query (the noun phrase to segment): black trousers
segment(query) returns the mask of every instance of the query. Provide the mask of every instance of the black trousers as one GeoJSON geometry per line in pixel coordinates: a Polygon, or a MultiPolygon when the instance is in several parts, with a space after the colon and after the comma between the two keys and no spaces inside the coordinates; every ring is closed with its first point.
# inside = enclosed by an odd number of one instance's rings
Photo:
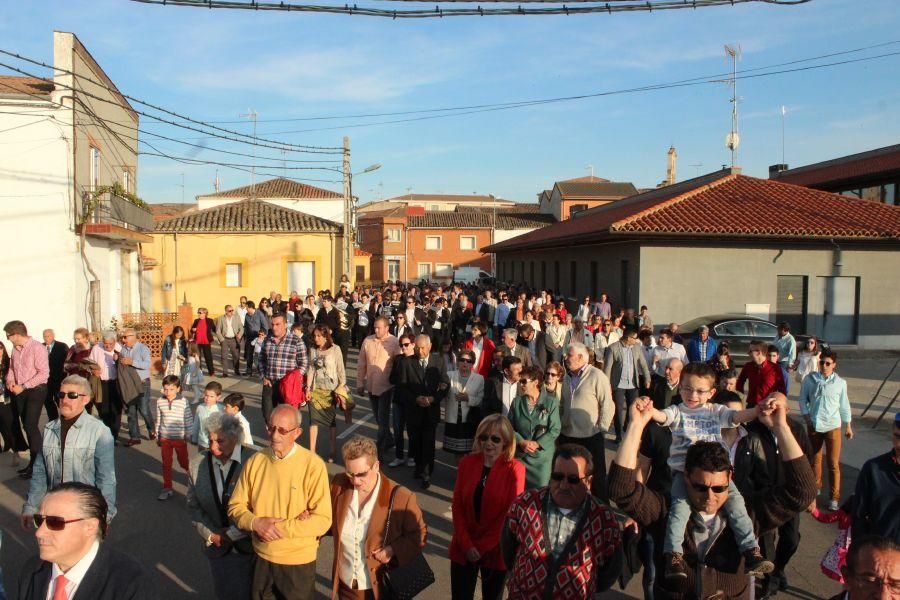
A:
{"type": "Polygon", "coordinates": [[[614,392],[614,399],[616,411],[614,422],[615,430],[615,437],[617,441],[621,440],[624,429],[627,425],[628,417],[628,409],[633,402],[638,398],[639,391],[636,387],[632,389],[616,389],[614,392]]]}
{"type": "Polygon", "coordinates": [[[121,418],[123,407],[116,380],[102,381],[103,401],[97,407],[98,414],[102,421],[110,430],[115,441],[118,437],[121,426],[121,418]]]}
{"type": "MultiPolygon", "coordinates": [[[[11,401],[4,402],[0,401],[0,435],[3,439],[2,452],[10,450],[17,452],[27,450],[27,445],[22,430],[15,402],[11,401]]],[[[8,400],[4,398],[0,400],[8,400]]]]}
{"type": "Polygon", "coordinates": [[[201,352],[205,361],[207,368],[206,373],[211,376],[215,373],[213,365],[213,356],[210,344],[198,344],[198,348],[201,352]]]}
{"type": "Polygon", "coordinates": [[[280,404],[285,403],[281,394],[279,386],[281,380],[271,380],[272,386],[263,386],[261,397],[261,407],[265,424],[268,425],[269,421],[269,417],[274,408],[280,404]]]}
{"type": "Polygon", "coordinates": [[[35,460],[42,450],[42,436],[38,423],[47,393],[47,387],[45,383],[33,388],[27,389],[14,397],[17,409],[27,441],[30,453],[29,469],[33,466],[35,460]]]}
{"type": "Polygon", "coordinates": [[[279,565],[258,557],[254,569],[251,594],[252,600],[313,600],[315,594],[316,561],[300,565],[279,565]]]}
{"type": "Polygon", "coordinates": [[[762,552],[766,558],[774,563],[776,572],[783,572],[790,560],[799,548],[800,540],[800,518],[799,513],[776,529],[767,533],[761,537],[760,542],[762,552]],[[777,544],[775,538],[777,530],[777,544]]]}
{"type": "Polygon", "coordinates": [[[594,468],[591,489],[591,493],[596,497],[605,503],[609,504],[609,497],[607,485],[606,465],[605,456],[605,438],[603,433],[599,433],[593,436],[585,438],[574,438],[561,435],[557,438],[557,445],[568,444],[577,444],[587,449],[591,454],[594,468]]]}
{"type": "Polygon", "coordinates": [[[490,569],[473,564],[460,564],[451,561],[451,600],[473,600],[476,588],[479,572],[481,577],[482,600],[502,600],[506,571],[490,569]]]}
{"type": "Polygon", "coordinates": [[[410,451],[409,456],[415,460],[415,473],[429,479],[434,470],[435,458],[436,430],[440,417],[439,411],[435,411],[433,407],[424,408],[412,401],[408,401],[407,408],[407,428],[410,435],[410,451]]]}
{"type": "Polygon", "coordinates": [[[243,343],[244,349],[244,358],[246,365],[246,373],[248,374],[252,373],[252,369],[254,358],[254,354],[253,342],[258,338],[258,332],[249,332],[245,334],[243,343]]]}
{"type": "Polygon", "coordinates": [[[59,417],[58,406],[58,401],[56,396],[61,386],[61,380],[48,383],[47,390],[47,394],[44,401],[44,406],[47,413],[48,421],[53,421],[59,417]]]}

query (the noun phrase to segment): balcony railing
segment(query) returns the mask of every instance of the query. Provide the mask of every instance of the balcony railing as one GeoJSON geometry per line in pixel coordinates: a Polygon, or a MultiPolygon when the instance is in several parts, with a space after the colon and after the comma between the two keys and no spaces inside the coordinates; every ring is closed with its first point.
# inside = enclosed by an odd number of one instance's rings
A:
{"type": "Polygon", "coordinates": [[[110,224],[141,232],[148,232],[154,229],[153,217],[150,211],[112,193],[107,193],[102,195],[92,213],[92,223],[99,224],[110,224]]]}

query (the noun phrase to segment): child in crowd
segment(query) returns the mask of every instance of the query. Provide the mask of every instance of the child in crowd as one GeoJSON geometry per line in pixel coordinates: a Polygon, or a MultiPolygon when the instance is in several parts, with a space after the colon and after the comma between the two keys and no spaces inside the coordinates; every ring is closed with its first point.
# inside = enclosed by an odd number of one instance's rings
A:
{"type": "MultiPolygon", "coordinates": [[[[672,471],[671,504],[663,549],[666,560],[666,579],[672,581],[684,580],[688,576],[682,548],[692,511],[687,495],[687,476],[684,472],[687,450],[694,443],[700,441],[712,441],[723,443],[721,429],[733,427],[758,418],[760,408],[737,410],[709,402],[716,392],[716,372],[709,363],[690,363],[683,368],[680,381],[681,404],[671,406],[661,411],[654,408],[651,403],[645,404],[647,410],[652,410],[654,421],[672,430],[672,441],[668,463],[672,471]]],[[[762,556],[743,498],[731,480],[728,487],[728,498],[724,505],[724,514],[745,559],[746,574],[758,577],[773,571],[774,565],[762,556]]]]}
{"type": "Polygon", "coordinates": [[[182,371],[183,381],[184,386],[191,386],[193,394],[191,405],[198,405],[202,396],[201,387],[204,378],[200,363],[200,353],[198,345],[194,342],[188,343],[188,357],[182,371]]]}
{"type": "Polygon", "coordinates": [[[224,398],[224,411],[230,415],[234,416],[241,423],[243,431],[243,436],[242,445],[254,447],[254,443],[251,432],[249,422],[242,414],[245,404],[242,394],[238,393],[233,393],[224,398]]]}
{"type": "Polygon", "coordinates": [[[826,576],[839,582],[844,583],[842,568],[846,563],[846,558],[850,545],[850,530],[852,523],[851,516],[854,510],[855,496],[851,496],[838,510],[830,512],[820,512],[814,503],[809,513],[818,521],[822,523],[837,523],[839,531],[836,539],[824,556],[821,562],[821,569],[826,576]]]}
{"type": "Polygon", "coordinates": [[[782,374],[783,381],[787,384],[788,380],[788,373],[779,362],[780,353],[777,346],[768,343],[766,352],[768,360],[780,370],[782,374]]]}
{"type": "Polygon", "coordinates": [[[196,414],[191,432],[191,442],[198,445],[200,452],[207,450],[209,446],[208,432],[205,427],[205,422],[209,415],[213,413],[222,411],[222,406],[219,402],[223,391],[220,383],[215,381],[207,384],[203,395],[204,403],[197,407],[196,414]]]}
{"type": "Polygon", "coordinates": [[[179,376],[169,375],[163,379],[162,392],[162,397],[157,400],[155,412],[156,433],[157,445],[161,447],[163,475],[163,488],[157,499],[163,501],[169,499],[174,493],[172,487],[172,472],[173,450],[177,456],[179,464],[185,471],[189,472],[189,465],[187,443],[194,420],[190,406],[181,393],[181,382],[179,376]]]}

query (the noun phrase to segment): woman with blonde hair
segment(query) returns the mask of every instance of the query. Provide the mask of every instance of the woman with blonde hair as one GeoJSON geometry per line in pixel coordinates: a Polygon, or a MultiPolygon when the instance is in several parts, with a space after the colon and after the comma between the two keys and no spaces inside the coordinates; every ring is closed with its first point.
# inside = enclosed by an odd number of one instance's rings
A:
{"type": "Polygon", "coordinates": [[[454,491],[452,509],[454,531],[449,550],[451,565],[451,600],[472,600],[479,575],[482,583],[482,599],[487,600],[501,600],[507,571],[500,550],[500,538],[504,520],[513,501],[525,490],[525,466],[514,458],[516,449],[513,427],[507,418],[499,414],[492,414],[483,419],[477,429],[472,453],[460,459],[454,491]]]}

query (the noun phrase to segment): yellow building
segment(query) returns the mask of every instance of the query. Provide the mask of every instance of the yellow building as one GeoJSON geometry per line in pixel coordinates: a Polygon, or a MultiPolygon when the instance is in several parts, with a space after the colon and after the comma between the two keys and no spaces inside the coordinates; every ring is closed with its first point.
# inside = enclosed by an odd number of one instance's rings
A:
{"type": "MultiPolygon", "coordinates": [[[[208,307],[212,316],[220,313],[225,304],[236,304],[241,295],[257,301],[274,290],[286,299],[292,290],[304,295],[308,290],[339,289],[342,270],[342,227],[334,222],[260,200],[246,199],[157,221],[152,244],[144,245],[143,252],[152,259],[151,276],[153,311],[172,312],[186,299],[195,307],[208,307]]],[[[356,274],[368,275],[368,257],[355,256],[356,274]]]]}

